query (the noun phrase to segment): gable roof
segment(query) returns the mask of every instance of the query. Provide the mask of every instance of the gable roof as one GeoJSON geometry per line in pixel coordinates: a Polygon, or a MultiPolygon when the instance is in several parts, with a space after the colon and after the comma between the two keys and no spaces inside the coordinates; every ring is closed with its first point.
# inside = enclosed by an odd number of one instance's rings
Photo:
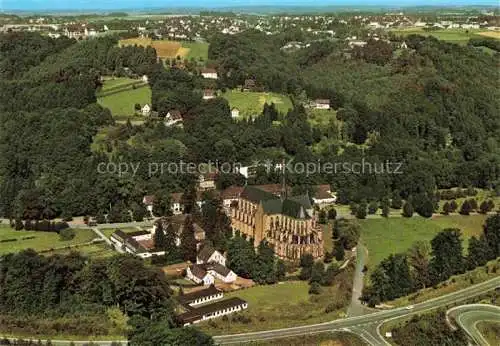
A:
{"type": "Polygon", "coordinates": [[[205,265],[205,269],[208,271],[212,270],[221,275],[225,277],[231,272],[231,270],[224,266],[220,264],[215,262],[212,262],[205,265]]]}
{"type": "Polygon", "coordinates": [[[207,273],[205,269],[202,265],[194,264],[188,267],[193,275],[201,280],[207,275],[207,273]]]}
{"type": "Polygon", "coordinates": [[[202,261],[205,262],[207,262],[215,251],[216,251],[213,247],[207,244],[205,244],[200,250],[197,255],[197,258],[202,261]]]}
{"type": "Polygon", "coordinates": [[[278,199],[279,201],[279,197],[269,192],[263,190],[257,187],[251,186],[246,186],[240,195],[240,197],[254,203],[258,203],[262,201],[273,200],[278,199]]]}
{"type": "Polygon", "coordinates": [[[330,185],[326,184],[322,185],[320,185],[316,186],[316,191],[314,195],[314,198],[319,200],[326,199],[331,199],[332,197],[332,195],[330,189],[330,185]]]}
{"type": "Polygon", "coordinates": [[[220,294],[222,291],[218,289],[212,284],[207,288],[195,291],[195,292],[188,293],[186,294],[181,295],[176,299],[182,304],[188,304],[200,298],[213,296],[214,295],[220,294]]]}

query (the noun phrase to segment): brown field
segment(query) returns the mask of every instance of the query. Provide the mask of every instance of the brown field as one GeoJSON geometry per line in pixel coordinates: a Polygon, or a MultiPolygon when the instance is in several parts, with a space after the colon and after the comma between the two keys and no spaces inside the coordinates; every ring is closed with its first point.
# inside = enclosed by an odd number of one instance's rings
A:
{"type": "Polygon", "coordinates": [[[182,47],[180,42],[164,40],[152,40],[148,38],[132,38],[130,39],[120,40],[119,43],[120,46],[134,45],[145,46],[151,46],[156,49],[157,55],[161,58],[172,58],[178,56],[185,57],[190,50],[182,47]]]}
{"type": "Polygon", "coordinates": [[[484,31],[486,32],[482,32],[478,33],[479,35],[492,38],[499,39],[500,39],[500,31],[484,31]]]}

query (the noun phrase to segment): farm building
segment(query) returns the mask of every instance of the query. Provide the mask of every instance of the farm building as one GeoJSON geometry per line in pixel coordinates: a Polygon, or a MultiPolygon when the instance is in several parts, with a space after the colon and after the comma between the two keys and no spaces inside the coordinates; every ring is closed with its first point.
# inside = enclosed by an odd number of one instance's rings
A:
{"type": "Polygon", "coordinates": [[[219,317],[243,310],[248,308],[248,303],[240,298],[234,297],[220,301],[210,304],[202,306],[198,308],[192,309],[182,314],[177,317],[180,322],[183,326],[187,326],[191,324],[219,317]]]}

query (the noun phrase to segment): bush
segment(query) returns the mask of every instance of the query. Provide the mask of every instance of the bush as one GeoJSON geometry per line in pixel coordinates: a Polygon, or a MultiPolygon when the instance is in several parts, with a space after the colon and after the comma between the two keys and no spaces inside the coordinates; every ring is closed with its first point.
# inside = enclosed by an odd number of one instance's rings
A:
{"type": "Polygon", "coordinates": [[[337,212],[335,208],[332,208],[328,210],[328,219],[332,220],[336,219],[337,215],[337,212]]]}
{"type": "Polygon", "coordinates": [[[412,205],[411,202],[407,201],[404,205],[402,215],[405,217],[409,218],[413,216],[414,210],[412,205]]]}
{"type": "Polygon", "coordinates": [[[64,229],[59,232],[59,236],[60,240],[64,241],[68,241],[73,239],[74,238],[76,234],[74,230],[69,228],[68,229],[64,229]]]}
{"type": "Polygon", "coordinates": [[[319,283],[317,282],[312,282],[309,289],[309,294],[312,294],[317,295],[321,293],[321,287],[319,283]]]}
{"type": "Polygon", "coordinates": [[[377,202],[376,201],[372,201],[372,203],[371,201],[368,207],[368,214],[375,214],[377,211],[379,207],[377,202]]]}
{"type": "Polygon", "coordinates": [[[367,207],[366,203],[361,203],[358,207],[356,211],[356,218],[361,219],[365,219],[367,214],[367,207]]]}

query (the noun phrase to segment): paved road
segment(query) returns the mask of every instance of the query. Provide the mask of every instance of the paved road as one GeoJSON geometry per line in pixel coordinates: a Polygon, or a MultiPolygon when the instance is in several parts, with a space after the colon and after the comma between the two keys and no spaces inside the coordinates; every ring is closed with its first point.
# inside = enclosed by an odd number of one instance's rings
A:
{"type": "Polygon", "coordinates": [[[312,325],[281,329],[249,333],[220,336],[213,337],[218,344],[236,344],[254,341],[296,336],[325,332],[338,331],[351,331],[363,337],[370,345],[386,345],[387,343],[380,334],[380,326],[387,321],[407,316],[416,313],[420,313],[460,302],[482,294],[500,286],[500,276],[456,292],[441,296],[416,305],[412,309],[400,308],[376,312],[362,316],[351,317],[344,319],[312,325]]]}
{"type": "Polygon", "coordinates": [[[118,252],[121,253],[125,253],[125,251],[119,247],[114,245],[109,238],[104,235],[97,227],[92,228],[92,230],[102,239],[110,246],[118,252]]]}
{"type": "Polygon", "coordinates": [[[362,243],[358,243],[356,253],[356,265],[353,282],[353,286],[351,302],[347,312],[347,316],[351,317],[364,315],[376,311],[369,308],[361,303],[360,298],[363,290],[364,278],[363,268],[364,268],[366,261],[367,254],[367,250],[362,243]]]}
{"type": "Polygon", "coordinates": [[[463,305],[449,309],[447,312],[447,318],[453,329],[456,329],[455,324],[466,332],[469,336],[477,345],[484,346],[491,346],[488,342],[477,328],[477,323],[484,321],[492,321],[500,323],[500,307],[492,305],[482,304],[472,304],[468,305],[463,305]],[[453,318],[454,323],[450,323],[449,317],[453,318]]]}

